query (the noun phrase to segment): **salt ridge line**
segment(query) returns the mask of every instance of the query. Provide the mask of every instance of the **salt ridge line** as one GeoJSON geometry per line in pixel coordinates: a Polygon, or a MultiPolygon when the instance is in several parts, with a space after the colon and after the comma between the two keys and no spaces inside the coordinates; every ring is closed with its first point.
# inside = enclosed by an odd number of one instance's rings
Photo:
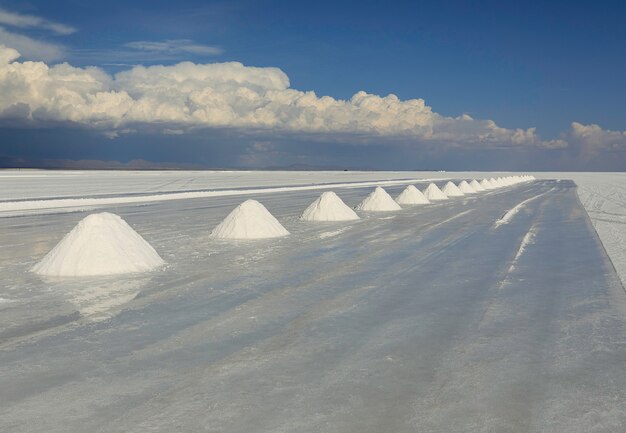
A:
{"type": "Polygon", "coordinates": [[[95,198],[81,198],[19,201],[0,202],[0,217],[21,216],[29,211],[64,208],[78,208],[88,206],[103,206],[125,204],[168,201],[188,199],[261,194],[328,189],[335,188],[353,188],[384,185],[386,186],[420,182],[429,182],[435,180],[445,180],[450,178],[443,178],[439,179],[412,179],[380,181],[309,185],[303,186],[259,188],[255,189],[226,190],[203,191],[157,194],[138,196],[95,198]]]}
{"type": "Polygon", "coordinates": [[[450,217],[442,221],[440,221],[432,225],[425,227],[424,231],[431,230],[447,223],[454,220],[467,214],[475,211],[477,209],[471,209],[464,211],[450,217]]]}
{"type": "Polygon", "coordinates": [[[511,209],[506,212],[502,217],[495,222],[494,227],[497,228],[504,224],[508,224],[511,220],[525,205],[534,200],[554,190],[555,188],[550,189],[550,190],[532,197],[521,202],[511,209]]]}
{"type": "Polygon", "coordinates": [[[525,252],[527,247],[531,245],[535,242],[536,234],[537,232],[536,225],[533,225],[528,231],[523,238],[516,254],[509,268],[508,273],[514,272],[516,264],[520,258],[525,252]]]}

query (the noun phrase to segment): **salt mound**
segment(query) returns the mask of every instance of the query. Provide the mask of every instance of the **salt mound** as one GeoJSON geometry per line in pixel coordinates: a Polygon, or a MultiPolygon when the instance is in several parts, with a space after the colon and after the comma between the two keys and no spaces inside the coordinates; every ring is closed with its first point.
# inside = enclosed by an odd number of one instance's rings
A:
{"type": "Polygon", "coordinates": [[[349,207],[332,191],[328,191],[321,194],[319,198],[315,200],[312,204],[308,206],[301,216],[301,220],[310,221],[346,221],[359,219],[359,216],[349,207]]]}
{"type": "Polygon", "coordinates": [[[475,179],[470,182],[470,186],[477,192],[481,192],[485,190],[485,188],[475,179]]]}
{"type": "Polygon", "coordinates": [[[483,179],[480,183],[480,184],[483,188],[487,190],[491,190],[497,188],[487,179],[483,179]]]}
{"type": "Polygon", "coordinates": [[[396,199],[396,202],[402,205],[427,204],[430,202],[419,189],[412,185],[408,185],[396,199]]]}
{"type": "Polygon", "coordinates": [[[473,194],[477,192],[476,189],[471,186],[467,181],[464,180],[458,184],[458,189],[465,194],[473,194]]]}
{"type": "Polygon", "coordinates": [[[263,205],[257,201],[253,200],[246,200],[234,209],[219,225],[215,227],[211,234],[212,237],[222,239],[259,239],[279,237],[289,235],[289,233],[263,205]]]}
{"type": "Polygon", "coordinates": [[[370,211],[392,211],[401,210],[401,208],[385,190],[380,187],[376,187],[356,208],[357,210],[370,211]]]}
{"type": "Polygon", "coordinates": [[[432,183],[430,183],[428,187],[423,191],[423,193],[427,199],[431,201],[446,200],[448,199],[447,195],[445,194],[438,188],[436,184],[432,183]]]}
{"type": "Polygon", "coordinates": [[[489,181],[492,185],[495,188],[493,189],[498,188],[502,186],[496,179],[492,178],[490,178],[489,181]]]}
{"type": "Polygon", "coordinates": [[[41,275],[60,277],[93,276],[145,272],[161,266],[164,262],[154,249],[118,215],[104,212],[90,215],[81,220],[31,271],[41,275]]]}
{"type": "Polygon", "coordinates": [[[446,184],[442,190],[442,192],[448,196],[449,197],[455,197],[464,196],[464,193],[452,182],[450,181],[446,183],[446,184]]]}

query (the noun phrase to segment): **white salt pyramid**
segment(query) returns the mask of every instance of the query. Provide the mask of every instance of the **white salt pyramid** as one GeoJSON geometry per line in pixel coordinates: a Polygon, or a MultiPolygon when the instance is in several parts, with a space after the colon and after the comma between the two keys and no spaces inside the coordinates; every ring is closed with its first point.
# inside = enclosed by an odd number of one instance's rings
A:
{"type": "Polygon", "coordinates": [[[485,191],[485,188],[475,179],[470,182],[470,185],[475,191],[480,192],[485,191]]]}
{"type": "Polygon", "coordinates": [[[315,200],[312,204],[308,206],[301,216],[301,220],[308,221],[346,221],[359,219],[359,216],[349,207],[332,191],[328,191],[321,194],[319,198],[315,200]]]}
{"type": "Polygon", "coordinates": [[[392,211],[401,210],[401,208],[385,190],[380,187],[376,187],[374,191],[367,196],[356,208],[357,210],[368,211],[392,211]]]}
{"type": "Polygon", "coordinates": [[[492,185],[495,188],[493,189],[500,188],[502,186],[496,179],[492,178],[490,178],[489,181],[492,185]]]}
{"type": "Polygon", "coordinates": [[[443,193],[449,197],[455,197],[464,196],[464,194],[453,182],[449,181],[448,181],[442,190],[443,193]]]}
{"type": "Polygon", "coordinates": [[[290,234],[263,205],[257,201],[253,200],[246,200],[234,209],[211,233],[211,237],[222,239],[260,239],[280,237],[290,234]]]}
{"type": "Polygon", "coordinates": [[[448,200],[446,199],[448,199],[447,195],[442,192],[437,186],[436,184],[432,183],[430,183],[427,188],[423,191],[424,196],[430,201],[448,200]]]}
{"type": "Polygon", "coordinates": [[[497,188],[487,179],[483,179],[480,183],[481,186],[486,190],[491,190],[497,188]]]}
{"type": "Polygon", "coordinates": [[[163,265],[164,261],[150,245],[119,216],[111,213],[104,212],[90,215],[81,220],[31,271],[41,275],[60,277],[96,276],[143,272],[149,271],[163,265]]]}
{"type": "Polygon", "coordinates": [[[398,204],[405,205],[428,204],[430,202],[419,189],[412,185],[408,185],[396,199],[395,199],[398,204]]]}
{"type": "Polygon", "coordinates": [[[467,181],[464,180],[460,182],[458,186],[459,190],[465,194],[473,194],[477,192],[476,189],[471,186],[467,181]]]}

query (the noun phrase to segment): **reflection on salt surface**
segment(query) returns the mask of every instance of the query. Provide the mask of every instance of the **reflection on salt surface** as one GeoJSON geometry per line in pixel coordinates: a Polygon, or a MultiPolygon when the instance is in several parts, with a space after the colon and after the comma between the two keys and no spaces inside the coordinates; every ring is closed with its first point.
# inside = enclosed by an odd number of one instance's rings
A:
{"type": "Polygon", "coordinates": [[[75,306],[82,318],[91,321],[100,321],[114,316],[127,303],[134,299],[151,280],[151,275],[134,276],[130,275],[117,276],[113,277],[87,278],[66,278],[40,277],[49,287],[50,293],[65,299],[75,306]]]}

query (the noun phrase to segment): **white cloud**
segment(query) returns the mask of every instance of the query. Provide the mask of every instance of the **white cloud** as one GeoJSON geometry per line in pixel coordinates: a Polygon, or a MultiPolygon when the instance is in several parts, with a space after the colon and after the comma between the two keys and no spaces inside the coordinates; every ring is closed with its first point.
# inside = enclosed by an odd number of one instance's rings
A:
{"type": "Polygon", "coordinates": [[[154,41],[137,41],[124,44],[125,47],[135,50],[174,55],[179,54],[192,54],[209,56],[222,54],[223,50],[219,47],[203,45],[188,39],[174,39],[176,40],[154,41]]]}
{"type": "Polygon", "coordinates": [[[26,35],[14,32],[14,28],[44,30],[60,35],[67,35],[77,31],[72,27],[64,24],[58,23],[36,16],[16,13],[0,8],[0,45],[10,46],[18,50],[26,59],[41,60],[47,62],[52,62],[66,57],[66,48],[59,44],[47,41],[36,39],[26,35]],[[10,26],[11,30],[6,29],[10,26]]]}
{"type": "Polygon", "coordinates": [[[19,62],[15,50],[0,47],[0,117],[18,118],[33,123],[54,121],[75,123],[101,129],[111,136],[134,128],[152,128],[162,132],[181,131],[203,128],[232,128],[258,135],[295,133],[328,136],[350,142],[376,142],[379,137],[477,147],[556,146],[538,138],[535,129],[509,129],[500,127],[492,120],[476,120],[467,115],[448,117],[436,113],[421,99],[400,100],[396,95],[379,96],[360,91],[346,101],[290,88],[289,77],[278,68],[248,67],[236,62],[205,64],[185,62],[169,66],[138,66],[111,76],[97,68],[79,68],[66,64],[50,66],[42,62],[19,62]]]}
{"type": "Polygon", "coordinates": [[[585,125],[574,121],[571,125],[570,134],[574,137],[585,142],[589,145],[594,147],[608,149],[620,149],[626,147],[626,131],[615,131],[602,129],[601,127],[596,124],[585,125]]]}
{"type": "Polygon", "coordinates": [[[29,59],[44,60],[42,61],[51,62],[59,60],[66,56],[66,49],[61,45],[49,42],[42,41],[23,35],[11,32],[0,26],[0,44],[13,47],[19,51],[23,56],[29,59]]]}
{"type": "Polygon", "coordinates": [[[581,156],[587,159],[592,158],[600,152],[613,151],[626,151],[626,131],[618,131],[606,130],[595,124],[586,125],[573,121],[567,134],[564,134],[566,140],[580,149],[581,156]]]}
{"type": "Polygon", "coordinates": [[[20,14],[8,11],[4,9],[0,8],[0,24],[1,24],[13,27],[28,29],[30,28],[35,29],[41,29],[50,31],[60,35],[66,35],[71,34],[77,31],[76,29],[70,26],[45,19],[37,16],[31,15],[20,14]]]}

